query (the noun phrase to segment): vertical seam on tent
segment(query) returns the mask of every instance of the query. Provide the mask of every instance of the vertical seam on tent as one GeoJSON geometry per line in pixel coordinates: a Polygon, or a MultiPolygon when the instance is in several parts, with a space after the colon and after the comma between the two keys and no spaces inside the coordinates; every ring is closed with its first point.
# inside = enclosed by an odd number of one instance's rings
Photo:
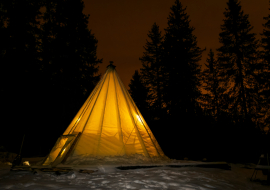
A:
{"type": "Polygon", "coordinates": [[[103,113],[102,121],[100,127],[100,132],[98,133],[100,133],[99,137],[98,146],[96,151],[96,155],[97,155],[99,150],[101,138],[102,130],[102,128],[104,120],[105,111],[107,99],[108,92],[110,79],[110,74],[109,76],[108,85],[106,95],[105,102],[104,106],[103,113]]]}
{"type": "MultiPolygon", "coordinates": [[[[130,134],[129,134],[128,138],[124,144],[121,150],[122,152],[122,150],[128,141],[132,133],[135,128],[135,126],[134,126],[130,134]]],[[[136,126],[136,124],[138,120],[138,118],[135,124],[136,126]]],[[[136,136],[134,139],[134,143],[135,141],[136,136]]]]}
{"type": "MultiPolygon", "coordinates": [[[[159,152],[159,150],[156,145],[155,142],[157,143],[156,138],[154,141],[152,138],[146,126],[145,125],[143,120],[140,115],[142,114],[139,114],[137,109],[134,104],[136,103],[132,102],[139,117],[141,121],[141,122],[143,125],[148,135],[152,142],[152,143],[155,147],[156,151],[159,155],[160,156],[161,156],[159,152]]],[[[152,131],[151,132],[152,134],[152,131]]]]}
{"type": "MultiPolygon", "coordinates": [[[[164,154],[157,141],[156,139],[153,140],[150,134],[149,133],[149,132],[143,121],[141,117],[141,114],[137,113],[139,112],[138,109],[133,100],[130,96],[129,93],[127,93],[130,98],[133,105],[135,109],[137,114],[140,118],[140,119],[142,122],[142,123],[152,142],[155,147],[157,153],[161,156],[159,151],[162,151],[161,153],[164,154]],[[155,143],[156,142],[158,144],[159,148],[159,150],[157,147],[155,143]]],[[[153,132],[149,129],[151,132],[151,133],[153,132]]]]}
{"type": "Polygon", "coordinates": [[[89,98],[89,100],[81,113],[71,129],[68,134],[69,134],[75,130],[78,124],[81,120],[81,119],[78,121],[79,118],[83,117],[86,111],[89,107],[90,103],[91,103],[93,98],[96,93],[99,86],[101,82],[101,80],[96,86],[94,90],[93,91],[92,97],[91,95],[89,98]],[[72,128],[76,127],[75,128],[75,129],[72,128]]]}
{"type": "MultiPolygon", "coordinates": [[[[155,143],[154,143],[152,138],[148,131],[148,130],[145,125],[143,121],[138,113],[138,110],[136,109],[138,109],[133,100],[127,92],[126,92],[130,98],[133,105],[135,109],[137,114],[140,118],[140,120],[141,120],[143,125],[145,129],[148,134],[148,135],[150,138],[152,142],[155,147],[156,150],[159,155],[160,155],[159,150],[157,148],[155,143]]],[[[156,144],[157,142],[157,140],[155,139],[156,144]]],[[[161,148],[160,149],[162,152],[164,154],[161,148]]]]}
{"type": "MultiPolygon", "coordinates": [[[[87,119],[83,128],[82,133],[83,133],[88,122],[94,108],[96,104],[97,100],[98,99],[103,85],[104,85],[105,81],[106,76],[105,78],[104,76],[104,79],[103,84],[102,84],[99,92],[94,104],[90,113],[87,119]]],[[[106,75],[107,77],[107,74],[106,75]]]]}
{"type": "MultiPolygon", "coordinates": [[[[82,135],[88,122],[91,115],[94,107],[95,107],[96,103],[101,91],[103,85],[104,85],[106,77],[107,77],[108,73],[109,72],[105,72],[104,76],[103,77],[99,83],[100,83],[99,85],[101,86],[98,94],[95,101],[91,111],[90,112],[88,117],[82,130],[81,135],[79,138],[81,138],[82,135]],[[102,84],[102,80],[104,80],[103,82],[102,84]]],[[[78,141],[75,146],[74,145],[73,149],[74,151],[77,146],[78,144],[78,141]]],[[[97,90],[95,91],[98,91],[98,87],[97,90]]],[[[71,155],[70,156],[71,158],[71,155]]]]}
{"type": "MultiPolygon", "coordinates": [[[[159,148],[158,150],[157,147],[152,138],[150,134],[149,133],[149,132],[144,123],[140,115],[142,114],[139,114],[137,109],[138,109],[133,100],[131,98],[132,103],[135,108],[137,115],[139,116],[142,123],[145,129],[148,134],[148,135],[150,138],[153,144],[154,145],[157,152],[160,156],[161,156],[159,152],[159,148]]],[[[156,144],[157,142],[157,140],[155,139],[156,144]]],[[[162,150],[161,147],[160,149],[162,150]]],[[[152,131],[151,132],[152,134],[152,131]]]]}
{"type": "MultiPolygon", "coordinates": [[[[121,123],[120,112],[119,108],[118,95],[116,88],[116,83],[115,79],[116,77],[115,73],[117,72],[112,73],[114,74],[114,83],[116,95],[117,108],[116,109],[118,110],[118,114],[119,124],[118,129],[120,133],[123,146],[124,147],[124,143],[122,130],[121,123]]],[[[124,149],[124,154],[126,154],[126,152],[125,148],[121,149],[119,153],[120,154],[122,153],[120,152],[124,149]]]]}
{"type": "MultiPolygon", "coordinates": [[[[156,145],[155,143],[157,143],[156,138],[154,141],[152,138],[149,132],[142,119],[140,115],[138,114],[143,125],[149,136],[152,142],[155,147],[156,150],[159,155],[160,156],[161,156],[159,152],[159,150],[156,145]]],[[[137,110],[135,111],[138,113],[137,110]]],[[[151,132],[152,134],[152,131],[151,132]]]]}
{"type": "MultiPolygon", "coordinates": [[[[141,142],[144,150],[147,156],[151,158],[150,155],[149,155],[144,143],[144,141],[142,139],[141,134],[140,134],[138,129],[137,128],[135,123],[134,118],[131,113],[130,107],[127,101],[127,96],[126,98],[125,90],[124,92],[122,85],[124,84],[120,81],[122,80],[117,80],[121,82],[119,83],[122,91],[125,97],[126,102],[128,107],[129,113],[132,119],[134,124],[134,128],[136,128],[135,132],[136,130],[138,137],[138,138],[141,142]]],[[[118,76],[117,77],[118,79],[118,76]]]]}

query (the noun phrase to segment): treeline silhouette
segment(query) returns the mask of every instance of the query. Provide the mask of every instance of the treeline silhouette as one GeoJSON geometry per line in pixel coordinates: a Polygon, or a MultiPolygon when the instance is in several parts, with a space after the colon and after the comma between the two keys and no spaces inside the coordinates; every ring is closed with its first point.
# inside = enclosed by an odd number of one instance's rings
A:
{"type": "MultiPolygon", "coordinates": [[[[148,34],[148,39],[141,58],[142,66],[140,72],[136,70],[129,86],[132,97],[148,123],[166,155],[172,158],[182,159],[186,156],[190,159],[199,159],[235,161],[251,161],[256,162],[261,153],[269,150],[269,135],[264,134],[269,130],[270,80],[270,15],[264,18],[264,29],[259,40],[255,36],[247,16],[243,11],[240,4],[237,0],[228,0],[227,7],[224,12],[224,18],[219,39],[221,46],[215,51],[210,50],[203,71],[200,65],[201,55],[204,50],[198,47],[196,37],[193,33],[194,28],[190,26],[189,16],[179,0],[176,0],[171,9],[168,19],[168,23],[164,36],[155,22],[148,34]]],[[[0,5],[0,24],[1,112],[1,126],[0,151],[6,151],[19,152],[20,144],[24,134],[26,134],[23,149],[24,156],[35,156],[48,154],[56,140],[60,136],[92,90],[99,78],[98,65],[103,61],[97,58],[96,53],[98,41],[88,28],[88,15],[83,14],[84,4],[82,0],[1,0],[0,5]]]]}
{"type": "Polygon", "coordinates": [[[88,21],[89,15],[83,14],[84,2],[81,0],[43,0],[39,1],[31,0],[2,0],[0,4],[0,42],[1,84],[1,136],[0,145],[4,146],[3,150],[10,151],[18,153],[23,136],[25,134],[25,141],[23,147],[24,156],[32,156],[48,154],[50,149],[52,148],[57,138],[61,135],[94,87],[100,76],[98,74],[98,64],[103,61],[97,58],[96,54],[97,44],[97,40],[88,28],[88,21]]]}
{"type": "Polygon", "coordinates": [[[248,15],[244,14],[239,0],[228,0],[219,37],[220,46],[216,54],[210,49],[205,65],[205,69],[202,69],[199,63],[203,50],[197,46],[196,36],[193,34],[194,28],[190,26],[189,16],[180,1],[176,0],[172,6],[168,18],[168,23],[163,36],[158,26],[155,22],[148,34],[143,54],[140,58],[142,65],[140,72],[136,71],[129,86],[131,95],[144,116],[165,153],[172,158],[182,159],[186,156],[190,159],[201,159],[249,162],[257,162],[260,154],[269,151],[270,140],[269,135],[269,111],[270,101],[269,97],[270,63],[270,15],[264,18],[265,22],[260,41],[256,38],[251,26],[248,15]],[[142,94],[136,92],[139,87],[142,94]]]}

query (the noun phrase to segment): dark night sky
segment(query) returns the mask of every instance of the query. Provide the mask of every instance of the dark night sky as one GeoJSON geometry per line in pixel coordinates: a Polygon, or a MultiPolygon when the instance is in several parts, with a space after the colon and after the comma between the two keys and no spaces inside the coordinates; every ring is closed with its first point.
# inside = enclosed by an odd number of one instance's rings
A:
{"type": "MultiPolygon", "coordinates": [[[[167,26],[167,18],[170,11],[170,7],[174,4],[175,0],[112,0],[104,0],[100,1],[94,0],[84,0],[85,4],[84,14],[90,14],[89,27],[95,35],[98,40],[98,47],[97,52],[98,58],[103,58],[103,63],[100,67],[100,73],[103,75],[110,60],[112,60],[116,66],[117,71],[125,85],[127,87],[135,70],[141,68],[141,63],[138,58],[142,56],[144,50],[143,47],[146,44],[147,34],[155,21],[160,27],[160,29],[164,35],[164,30],[167,26]]],[[[220,27],[223,22],[223,13],[225,10],[227,0],[180,0],[183,6],[187,6],[186,13],[190,16],[191,24],[195,29],[194,33],[197,38],[199,47],[208,49],[203,54],[201,62],[202,66],[205,61],[210,48],[214,50],[219,47],[219,39],[220,27]]],[[[254,28],[252,32],[256,33],[258,38],[260,38],[259,33],[262,33],[263,18],[269,14],[269,0],[241,0],[242,8],[245,14],[249,14],[249,21],[254,28]]]]}

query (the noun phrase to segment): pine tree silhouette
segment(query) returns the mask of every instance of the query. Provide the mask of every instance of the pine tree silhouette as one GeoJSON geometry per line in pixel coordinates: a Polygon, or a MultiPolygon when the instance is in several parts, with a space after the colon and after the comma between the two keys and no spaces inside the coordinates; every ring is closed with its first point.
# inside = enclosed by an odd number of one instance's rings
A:
{"type": "Polygon", "coordinates": [[[42,26],[42,54],[44,69],[43,67],[44,75],[50,83],[48,88],[53,89],[55,105],[61,109],[61,119],[67,122],[61,122],[62,127],[64,130],[70,121],[74,116],[92,90],[99,79],[98,70],[98,65],[103,60],[97,59],[96,53],[98,41],[88,28],[88,21],[89,15],[85,15],[83,12],[84,4],[82,0],[77,0],[73,1],[69,0],[51,0],[45,2],[46,11],[44,14],[44,22],[42,26]]]}
{"type": "Polygon", "coordinates": [[[200,71],[200,67],[199,62],[201,58],[202,50],[197,45],[197,41],[195,35],[193,34],[194,28],[189,25],[189,17],[186,12],[186,7],[185,9],[179,1],[180,0],[176,0],[174,5],[171,7],[171,11],[168,18],[168,26],[165,30],[165,35],[163,47],[164,47],[164,52],[163,61],[165,74],[164,79],[164,99],[167,105],[168,114],[179,120],[179,117],[187,119],[192,117],[196,115],[197,103],[197,99],[200,95],[200,91],[199,89],[200,83],[199,79],[200,71]]]}
{"type": "Polygon", "coordinates": [[[227,3],[227,7],[224,13],[224,22],[221,26],[222,31],[219,35],[219,40],[222,45],[217,49],[218,53],[218,62],[219,64],[218,71],[220,79],[220,83],[223,89],[223,104],[227,104],[224,109],[232,114],[237,121],[243,121],[248,118],[249,111],[252,109],[252,101],[254,101],[254,89],[253,89],[255,81],[253,65],[251,64],[256,64],[257,54],[257,41],[255,38],[255,33],[251,33],[252,27],[248,19],[248,15],[244,14],[238,0],[229,0],[227,3]]]}
{"type": "Polygon", "coordinates": [[[37,107],[36,101],[37,102],[40,89],[39,82],[40,77],[39,76],[40,60],[39,47],[40,22],[39,18],[41,15],[40,11],[41,3],[40,1],[28,0],[12,0],[14,1],[4,0],[0,2],[0,51],[0,61],[1,73],[0,77],[1,81],[1,101],[2,117],[4,118],[3,123],[4,126],[11,126],[13,127],[4,127],[2,133],[6,135],[1,137],[0,143],[6,146],[8,151],[18,152],[20,142],[22,137],[21,135],[26,131],[30,131],[32,125],[28,124],[31,117],[31,123],[38,123],[38,113],[35,111],[37,107]],[[14,119],[14,114],[16,111],[16,119],[14,119]],[[10,123],[12,120],[12,125],[10,123]]]}
{"type": "Polygon", "coordinates": [[[159,29],[159,27],[155,22],[148,34],[149,41],[148,39],[145,46],[144,45],[144,50],[143,55],[140,59],[140,60],[143,64],[142,63],[141,75],[142,80],[145,85],[149,90],[148,101],[150,105],[150,109],[152,110],[152,115],[156,117],[154,118],[160,119],[162,116],[162,109],[164,104],[163,97],[163,66],[161,62],[162,53],[162,42],[163,38],[159,29]]]}
{"type": "MultiPolygon", "coordinates": [[[[266,21],[263,25],[263,31],[261,35],[261,43],[262,51],[260,52],[260,56],[261,60],[260,65],[257,69],[259,83],[260,85],[259,90],[260,88],[260,92],[259,97],[260,95],[259,123],[261,123],[261,128],[265,128],[265,130],[267,130],[267,126],[270,121],[270,14],[267,15],[269,16],[262,18],[266,21]]],[[[268,131],[270,130],[268,127],[268,131]]],[[[270,5],[270,0],[269,3],[270,5]]]]}
{"type": "Polygon", "coordinates": [[[219,112],[219,106],[218,99],[219,101],[218,94],[218,87],[217,68],[217,62],[214,57],[214,52],[210,49],[207,60],[206,61],[207,63],[205,64],[206,68],[202,73],[202,77],[203,87],[206,91],[207,93],[203,95],[202,94],[203,105],[204,109],[209,110],[212,117],[216,119],[219,112]]]}

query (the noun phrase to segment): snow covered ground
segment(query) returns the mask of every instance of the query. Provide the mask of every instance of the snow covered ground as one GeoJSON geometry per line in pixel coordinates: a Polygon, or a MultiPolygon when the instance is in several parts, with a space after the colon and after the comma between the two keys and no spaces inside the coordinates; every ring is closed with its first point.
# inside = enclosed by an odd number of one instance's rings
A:
{"type": "MultiPolygon", "coordinates": [[[[59,189],[63,190],[88,189],[93,189],[97,190],[110,189],[118,190],[131,189],[145,190],[156,189],[165,189],[172,190],[176,189],[185,190],[204,190],[219,189],[223,190],[230,189],[238,189],[247,190],[251,189],[266,190],[270,189],[270,185],[263,185],[261,181],[250,182],[249,180],[254,170],[245,168],[244,165],[236,164],[231,164],[231,170],[226,170],[214,168],[184,167],[180,168],[166,167],[157,167],[144,169],[122,170],[112,168],[108,169],[102,166],[99,167],[99,171],[90,174],[84,173],[80,173],[78,170],[70,171],[64,174],[58,175],[52,172],[42,172],[38,170],[35,174],[30,171],[10,171],[10,166],[0,164],[0,189],[14,189],[18,190],[22,189],[35,190],[44,190],[59,189]]],[[[256,179],[266,180],[266,176],[262,175],[262,171],[258,171],[256,179]]]]}

